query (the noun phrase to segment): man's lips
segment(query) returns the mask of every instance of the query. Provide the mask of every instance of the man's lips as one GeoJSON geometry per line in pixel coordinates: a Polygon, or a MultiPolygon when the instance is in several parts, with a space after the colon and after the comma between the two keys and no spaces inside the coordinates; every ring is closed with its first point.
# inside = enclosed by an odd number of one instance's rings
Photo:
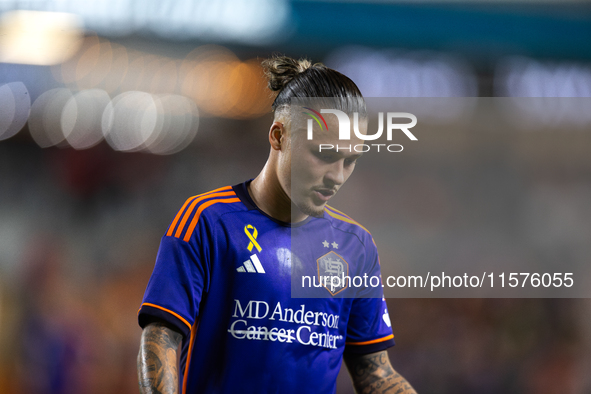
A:
{"type": "Polygon", "coordinates": [[[316,195],[320,200],[324,201],[328,201],[336,192],[337,191],[333,189],[317,188],[319,189],[314,189],[314,191],[316,195]]]}

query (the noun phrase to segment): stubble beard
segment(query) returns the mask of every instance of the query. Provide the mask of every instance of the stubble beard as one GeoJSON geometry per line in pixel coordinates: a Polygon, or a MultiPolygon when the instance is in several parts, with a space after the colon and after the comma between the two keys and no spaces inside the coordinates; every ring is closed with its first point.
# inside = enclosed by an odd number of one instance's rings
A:
{"type": "Polygon", "coordinates": [[[297,209],[304,214],[308,216],[317,217],[323,217],[324,213],[324,209],[326,204],[322,204],[321,206],[317,206],[315,205],[311,202],[305,202],[300,204],[295,204],[294,202],[294,207],[291,208],[293,209],[297,209]]]}
{"type": "Polygon", "coordinates": [[[314,206],[304,205],[305,206],[300,206],[299,209],[305,214],[309,216],[316,217],[323,217],[324,211],[324,204],[322,207],[318,207],[314,206]]]}

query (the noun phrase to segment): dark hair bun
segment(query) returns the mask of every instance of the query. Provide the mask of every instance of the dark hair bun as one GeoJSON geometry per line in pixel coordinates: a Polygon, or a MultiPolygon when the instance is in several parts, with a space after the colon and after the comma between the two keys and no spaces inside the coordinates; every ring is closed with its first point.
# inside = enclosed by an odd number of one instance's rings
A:
{"type": "Polygon", "coordinates": [[[266,59],[262,63],[266,75],[268,79],[268,87],[273,91],[280,91],[300,73],[305,71],[312,66],[312,63],[306,59],[297,60],[286,56],[277,56],[270,59],[266,59]]]}
{"type": "Polygon", "coordinates": [[[261,62],[269,81],[268,85],[270,90],[278,92],[272,105],[273,111],[289,106],[294,98],[340,98],[346,100],[339,100],[338,109],[348,112],[357,111],[361,112],[365,111],[365,104],[361,93],[353,81],[346,76],[335,70],[329,68],[320,63],[313,64],[307,59],[296,60],[285,56],[276,56],[261,62]]]}

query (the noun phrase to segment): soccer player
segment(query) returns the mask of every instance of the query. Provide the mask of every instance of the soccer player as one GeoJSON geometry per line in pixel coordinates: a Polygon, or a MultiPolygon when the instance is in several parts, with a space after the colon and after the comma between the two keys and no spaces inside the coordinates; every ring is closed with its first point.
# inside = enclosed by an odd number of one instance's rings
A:
{"type": "MultiPolygon", "coordinates": [[[[379,277],[379,260],[374,242],[367,230],[343,213],[327,205],[328,201],[348,179],[359,156],[358,152],[333,149],[319,150],[318,142],[338,146],[336,116],[323,118],[325,128],[312,141],[306,138],[306,129],[295,124],[292,99],[311,97],[337,98],[344,113],[364,112],[364,104],[360,91],[348,77],[323,65],[279,56],[264,62],[269,79],[269,87],[278,94],[273,105],[274,121],[269,130],[270,154],[264,168],[254,180],[221,188],[189,198],[177,214],[162,239],[154,270],[147,287],[138,317],[143,330],[138,358],[139,385],[141,393],[335,393],[336,380],[343,358],[358,393],[415,393],[414,389],[391,366],[386,349],[394,344],[390,321],[381,288],[371,297],[349,297],[363,292],[344,281],[336,286],[320,279],[366,274],[379,277]],[[293,273],[313,279],[309,298],[291,298],[293,273]]],[[[366,116],[357,127],[366,133],[366,116]]]]}

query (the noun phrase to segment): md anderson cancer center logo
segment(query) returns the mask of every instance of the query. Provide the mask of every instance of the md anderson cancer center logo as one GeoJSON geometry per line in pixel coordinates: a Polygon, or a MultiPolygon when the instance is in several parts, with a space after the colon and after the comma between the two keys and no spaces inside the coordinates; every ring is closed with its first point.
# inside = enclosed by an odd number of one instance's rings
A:
{"type": "MultiPolygon", "coordinates": [[[[417,120],[416,116],[410,113],[402,112],[387,112],[385,116],[383,112],[378,112],[378,129],[375,134],[362,134],[359,129],[359,113],[353,112],[353,131],[356,137],[364,141],[374,141],[381,137],[384,131],[384,118],[386,118],[386,136],[388,141],[392,141],[393,132],[400,129],[411,141],[417,141],[417,139],[409,129],[413,127],[417,124],[417,120]],[[395,123],[394,119],[410,119],[409,123],[395,123]]],[[[328,130],[328,126],[326,121],[322,114],[332,114],[337,117],[339,128],[339,141],[351,141],[351,123],[349,115],[342,111],[334,109],[320,109],[320,112],[308,107],[302,107],[311,112],[302,112],[312,118],[307,120],[307,139],[312,141],[314,121],[319,125],[321,130],[328,130]]],[[[338,145],[328,144],[319,144],[319,152],[326,150],[345,151],[363,153],[371,150],[393,152],[401,152],[404,147],[400,144],[393,144],[364,143],[360,144],[338,145]]]]}
{"type": "Polygon", "coordinates": [[[271,305],[265,301],[251,300],[245,305],[235,298],[233,319],[227,332],[235,338],[241,340],[275,341],[287,343],[298,343],[302,345],[334,349],[338,348],[337,341],[343,341],[343,336],[338,334],[339,315],[318,311],[307,310],[303,303],[298,309],[284,307],[281,302],[271,305]]]}

